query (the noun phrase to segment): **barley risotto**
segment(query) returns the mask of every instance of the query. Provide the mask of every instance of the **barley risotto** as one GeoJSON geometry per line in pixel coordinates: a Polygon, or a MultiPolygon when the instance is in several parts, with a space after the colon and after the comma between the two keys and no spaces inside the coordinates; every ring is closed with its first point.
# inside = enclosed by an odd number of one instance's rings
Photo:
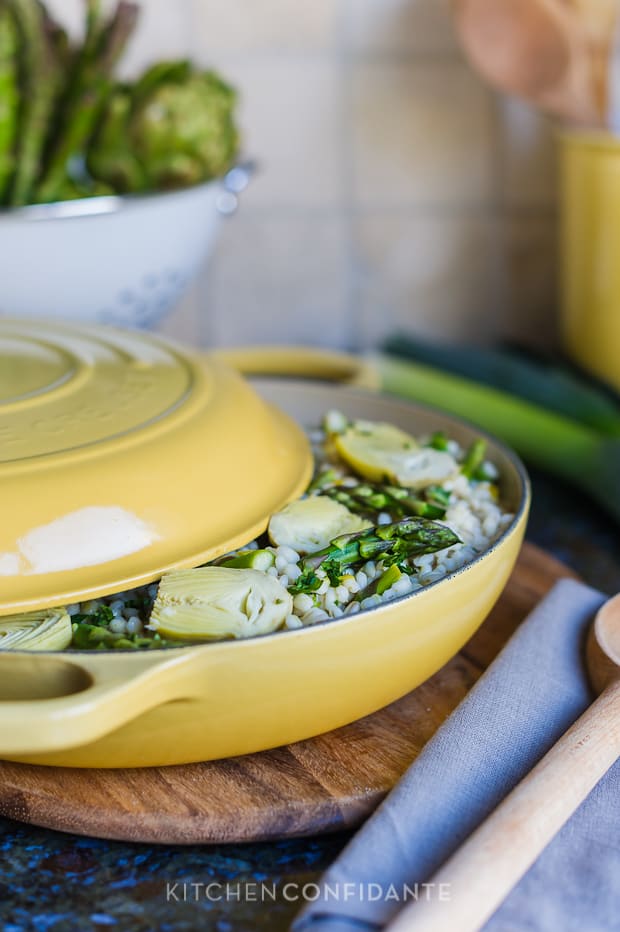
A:
{"type": "Polygon", "coordinates": [[[271,516],[266,533],[241,548],[197,569],[171,571],[155,584],[66,607],[0,618],[0,648],[25,650],[152,649],[226,638],[243,638],[289,629],[295,629],[362,612],[419,590],[469,563],[492,545],[514,518],[500,504],[497,467],[486,459],[486,442],[478,438],[467,450],[441,432],[417,438],[389,423],[349,419],[337,411],[329,411],[321,427],[309,431],[315,458],[315,475],[304,496],[271,516]]]}

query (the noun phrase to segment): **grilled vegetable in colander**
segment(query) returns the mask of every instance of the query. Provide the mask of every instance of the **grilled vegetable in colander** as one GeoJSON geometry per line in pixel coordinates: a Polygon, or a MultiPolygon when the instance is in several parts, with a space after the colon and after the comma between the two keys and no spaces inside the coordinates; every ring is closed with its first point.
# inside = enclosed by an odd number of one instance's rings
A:
{"type": "Polygon", "coordinates": [[[135,28],[140,6],[128,0],[119,0],[109,16],[102,0],[84,0],[84,39],[78,43],[72,41],[41,0],[0,0],[0,206],[21,206],[104,194],[141,192],[182,187],[201,183],[222,175],[231,167],[238,149],[238,135],[234,119],[236,92],[213,71],[203,71],[184,61],[156,62],[134,83],[119,84],[115,69],[135,28]]]}
{"type": "Polygon", "coordinates": [[[238,146],[238,136],[233,117],[237,94],[213,72],[199,72],[188,61],[154,65],[131,91],[121,86],[110,99],[99,130],[88,152],[88,166],[93,177],[119,191],[130,191],[175,188],[195,184],[224,174],[233,162],[238,146]]]}

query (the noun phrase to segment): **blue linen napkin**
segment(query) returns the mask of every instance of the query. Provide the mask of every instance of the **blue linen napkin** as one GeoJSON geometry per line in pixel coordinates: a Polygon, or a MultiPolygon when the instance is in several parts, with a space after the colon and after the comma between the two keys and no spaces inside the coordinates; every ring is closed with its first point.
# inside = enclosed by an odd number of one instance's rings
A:
{"type": "MultiPolygon", "coordinates": [[[[382,928],[402,907],[410,889],[420,896],[446,896],[450,893],[421,887],[537,762],[593,700],[583,658],[584,637],[594,614],[604,601],[603,595],[575,581],[560,581],[523,624],[479,681],[429,742],[398,784],[321,879],[320,892],[293,923],[293,932],[365,932],[382,928]]],[[[606,775],[485,926],[485,932],[607,932],[620,929],[620,761],[606,775]]]]}

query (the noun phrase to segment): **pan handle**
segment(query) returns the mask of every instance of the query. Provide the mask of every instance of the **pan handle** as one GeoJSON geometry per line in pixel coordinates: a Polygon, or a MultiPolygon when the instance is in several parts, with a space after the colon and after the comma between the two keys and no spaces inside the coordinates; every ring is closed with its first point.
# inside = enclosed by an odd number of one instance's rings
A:
{"type": "Polygon", "coordinates": [[[137,654],[87,654],[73,655],[6,652],[0,654],[0,757],[51,752],[72,748],[95,741],[157,706],[174,700],[189,699],[205,690],[204,677],[194,675],[195,668],[202,662],[202,647],[165,651],[153,651],[137,654]]]}
{"type": "Polygon", "coordinates": [[[229,365],[246,375],[285,376],[307,378],[341,383],[352,386],[374,390],[378,390],[380,386],[379,373],[372,363],[363,357],[341,352],[298,346],[269,346],[237,347],[216,351],[216,355],[229,365]]]}

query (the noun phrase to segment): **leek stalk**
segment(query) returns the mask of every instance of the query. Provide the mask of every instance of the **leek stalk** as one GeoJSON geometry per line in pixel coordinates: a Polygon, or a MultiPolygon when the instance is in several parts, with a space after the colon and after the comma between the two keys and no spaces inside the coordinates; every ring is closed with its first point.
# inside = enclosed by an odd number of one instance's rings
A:
{"type": "Polygon", "coordinates": [[[513,350],[455,346],[428,343],[404,334],[397,334],[385,342],[383,349],[389,354],[484,384],[584,424],[603,434],[620,437],[620,397],[615,401],[610,393],[563,365],[532,358],[513,350]]]}

